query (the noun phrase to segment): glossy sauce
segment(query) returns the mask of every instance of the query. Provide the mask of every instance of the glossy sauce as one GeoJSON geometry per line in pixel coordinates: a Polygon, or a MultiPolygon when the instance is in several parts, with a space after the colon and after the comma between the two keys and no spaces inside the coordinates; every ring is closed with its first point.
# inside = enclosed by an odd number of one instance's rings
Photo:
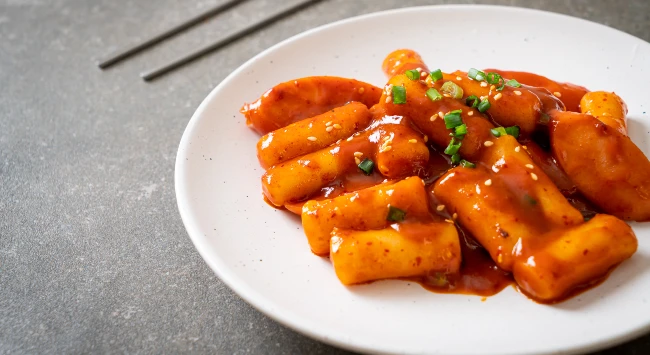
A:
{"type": "Polygon", "coordinates": [[[551,80],[543,76],[526,72],[512,71],[508,71],[496,69],[486,69],[486,72],[495,72],[503,76],[504,78],[517,80],[519,83],[534,87],[544,88],[551,93],[560,92],[560,100],[565,104],[567,111],[580,112],[580,100],[589,90],[581,86],[568,83],[559,83],[551,80]]]}
{"type": "MultiPolygon", "coordinates": [[[[544,142],[546,120],[545,113],[551,110],[562,110],[579,111],[580,99],[588,90],[577,85],[557,83],[538,75],[528,73],[488,69],[488,71],[500,73],[504,78],[517,80],[527,90],[540,99],[542,114],[538,123],[541,137],[524,137],[520,144],[528,144],[533,161],[546,173],[571,204],[588,220],[599,211],[581,195],[550,154],[544,142]]],[[[460,270],[457,274],[436,273],[421,277],[406,278],[433,292],[468,294],[483,296],[490,296],[499,292],[509,285],[517,286],[512,274],[499,268],[486,250],[464,229],[456,224],[459,234],[462,259],[460,270]]],[[[358,169],[351,169],[318,191],[301,200],[285,204],[285,208],[297,214],[301,213],[303,204],[308,200],[321,200],[328,199],[386,182],[397,181],[399,177],[391,180],[380,174],[375,166],[374,172],[367,176],[358,169]]],[[[354,135],[355,139],[346,144],[341,144],[334,154],[351,156],[353,152],[361,151],[375,162],[377,153],[372,153],[368,143],[378,144],[378,139],[372,139],[373,134],[391,125],[407,126],[424,136],[420,130],[408,120],[392,111],[381,102],[370,109],[374,120],[367,129],[354,135]]],[[[429,159],[427,164],[419,169],[416,174],[424,180],[427,191],[432,191],[432,185],[452,167],[449,158],[429,143],[429,159]]],[[[422,239],[422,231],[408,223],[446,220],[453,223],[446,211],[436,212],[437,201],[432,192],[430,196],[430,215],[425,218],[408,218],[399,224],[399,232],[404,235],[422,239]]],[[[526,224],[542,234],[555,228],[539,217],[536,204],[524,207],[526,224]]],[[[419,57],[401,56],[402,66],[391,74],[418,67],[424,68],[419,57]]],[[[562,300],[572,297],[601,283],[611,270],[588,284],[575,288],[562,300]]],[[[520,181],[513,174],[506,181],[511,190],[517,190],[527,184],[533,184],[532,180],[520,181]]],[[[291,113],[292,121],[312,115],[317,111],[304,113],[304,107],[291,113]]],[[[524,247],[529,251],[543,247],[534,242],[524,247]]],[[[339,103],[333,99],[323,104],[329,109],[339,103]]],[[[439,110],[447,112],[456,108],[442,105],[439,110]]],[[[385,71],[396,65],[391,62],[385,62],[385,71]]],[[[371,100],[375,100],[377,93],[373,91],[371,100]]],[[[410,108],[421,109],[418,105],[409,105],[410,108]]],[[[405,116],[411,117],[410,112],[404,112],[405,116]]],[[[356,82],[348,86],[361,85],[356,82]]],[[[249,112],[251,107],[245,107],[249,112]]]]}

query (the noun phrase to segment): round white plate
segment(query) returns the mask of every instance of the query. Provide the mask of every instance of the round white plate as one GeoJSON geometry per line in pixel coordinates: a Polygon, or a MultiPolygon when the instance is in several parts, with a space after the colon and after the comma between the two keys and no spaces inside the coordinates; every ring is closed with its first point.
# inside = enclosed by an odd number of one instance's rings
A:
{"type": "Polygon", "coordinates": [[[318,340],[357,351],[378,353],[515,354],[569,353],[589,351],[623,342],[650,329],[650,224],[633,224],[639,240],[639,251],[616,270],[604,284],[566,302],[552,306],[536,304],[510,287],[483,302],[476,296],[430,293],[416,284],[399,281],[386,281],[346,288],[339,283],[328,260],[311,254],[298,217],[272,208],[263,202],[255,146],[258,135],[246,127],[238,108],[245,102],[251,102],[279,82],[312,75],[331,75],[356,78],[380,86],[387,81],[381,71],[382,59],[398,47],[419,51],[430,66],[447,70],[490,67],[536,72],[558,80],[617,92],[629,105],[629,126],[632,138],[648,156],[650,127],[648,94],[650,43],[601,25],[561,15],[509,7],[473,6],[433,6],[390,11],[354,18],[311,30],[274,46],[242,65],[212,91],[193,115],[182,138],[176,161],[175,183],[179,209],[188,232],[200,254],[223,281],[250,304],[281,323],[318,340]]]}

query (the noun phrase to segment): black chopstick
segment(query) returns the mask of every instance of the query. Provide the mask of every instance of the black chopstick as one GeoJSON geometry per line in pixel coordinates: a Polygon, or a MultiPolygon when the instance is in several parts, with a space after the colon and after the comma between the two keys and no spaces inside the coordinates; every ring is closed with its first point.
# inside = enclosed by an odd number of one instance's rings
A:
{"type": "Polygon", "coordinates": [[[272,23],[282,18],[318,2],[322,0],[306,0],[289,7],[281,10],[257,22],[230,33],[218,39],[214,42],[194,52],[179,58],[167,64],[141,74],[144,81],[150,81],[200,57],[224,46],[230,43],[272,23]]]}
{"type": "Polygon", "coordinates": [[[139,52],[156,44],[181,32],[209,18],[225,11],[246,0],[230,0],[211,8],[196,16],[188,20],[145,41],[122,50],[112,55],[108,58],[98,63],[99,68],[105,69],[139,52]]]}

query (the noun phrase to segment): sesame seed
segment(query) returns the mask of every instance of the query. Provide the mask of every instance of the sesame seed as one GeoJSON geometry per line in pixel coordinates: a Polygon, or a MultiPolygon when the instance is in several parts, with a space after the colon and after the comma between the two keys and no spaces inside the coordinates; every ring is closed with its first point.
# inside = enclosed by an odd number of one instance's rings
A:
{"type": "Polygon", "coordinates": [[[497,88],[493,85],[490,86],[490,91],[492,91],[496,89],[497,88]]]}
{"type": "Polygon", "coordinates": [[[423,69],[419,67],[415,69],[416,71],[421,72],[422,72],[423,69]]]}
{"type": "Polygon", "coordinates": [[[483,101],[486,97],[487,96],[480,96],[480,100],[483,101]]]}
{"type": "Polygon", "coordinates": [[[486,180],[484,183],[486,186],[491,186],[492,182],[491,179],[486,180]]]}
{"type": "Polygon", "coordinates": [[[455,223],[453,221],[449,219],[445,219],[445,222],[452,224],[455,223]]]}
{"type": "Polygon", "coordinates": [[[385,103],[389,103],[391,100],[391,96],[386,96],[385,103]]]}
{"type": "Polygon", "coordinates": [[[317,138],[313,136],[310,136],[306,138],[310,141],[316,141],[317,139],[317,138]]]}
{"type": "Polygon", "coordinates": [[[328,127],[332,125],[332,121],[330,121],[325,124],[327,128],[328,127]]]}
{"type": "Polygon", "coordinates": [[[420,83],[424,85],[425,85],[428,83],[424,80],[419,80],[420,83]]]}
{"type": "Polygon", "coordinates": [[[534,166],[531,164],[526,164],[525,167],[529,169],[534,169],[534,166]]]}
{"type": "Polygon", "coordinates": [[[353,158],[355,159],[355,162],[358,166],[361,162],[361,161],[358,157],[353,158]]]}
{"type": "Polygon", "coordinates": [[[382,152],[387,152],[391,150],[392,148],[392,146],[387,146],[383,147],[383,148],[382,152]]]}
{"type": "Polygon", "coordinates": [[[562,96],[561,93],[556,91],[557,92],[553,92],[553,95],[559,98],[562,96]]]}
{"type": "Polygon", "coordinates": [[[522,95],[521,91],[517,90],[515,90],[514,93],[519,96],[522,95]]]}
{"type": "Polygon", "coordinates": [[[425,143],[428,142],[428,136],[426,135],[424,135],[423,139],[425,143]]]}
{"type": "Polygon", "coordinates": [[[452,215],[452,219],[455,220],[457,219],[458,215],[459,214],[455,213],[452,215]]]}
{"type": "Polygon", "coordinates": [[[427,75],[427,73],[425,72],[421,72],[420,75],[422,77],[426,77],[427,75]]]}
{"type": "Polygon", "coordinates": [[[332,127],[336,129],[342,129],[342,126],[340,124],[336,123],[335,125],[334,123],[332,127]]]}
{"type": "Polygon", "coordinates": [[[525,145],[521,146],[526,150],[527,150],[527,146],[525,145]]]}
{"type": "Polygon", "coordinates": [[[514,148],[515,152],[520,152],[520,146],[516,146],[518,147],[515,147],[515,150],[514,148]]]}
{"type": "Polygon", "coordinates": [[[333,128],[332,126],[328,126],[330,127],[326,127],[326,131],[329,132],[330,132],[334,129],[333,128]]]}
{"type": "Polygon", "coordinates": [[[452,96],[449,94],[445,94],[447,93],[443,94],[443,96],[448,98],[452,96]]]}
{"type": "Polygon", "coordinates": [[[433,115],[430,117],[430,121],[432,122],[435,121],[438,117],[437,115],[433,115]]]}
{"type": "Polygon", "coordinates": [[[411,139],[410,138],[409,143],[417,143],[417,140],[415,139],[411,139]]]}
{"type": "Polygon", "coordinates": [[[354,152],[354,156],[356,157],[360,157],[363,156],[363,153],[361,152],[356,151],[358,152],[354,152]]]}
{"type": "Polygon", "coordinates": [[[502,97],[502,93],[499,93],[494,96],[494,100],[498,100],[502,97]]]}
{"type": "Polygon", "coordinates": [[[345,140],[348,142],[352,141],[354,137],[352,136],[351,136],[345,140]]]}
{"type": "Polygon", "coordinates": [[[470,111],[466,114],[468,114],[468,116],[473,116],[473,111],[470,111]]]}
{"type": "Polygon", "coordinates": [[[488,83],[486,82],[481,82],[480,85],[482,87],[487,87],[488,85],[488,83]]]}
{"type": "Polygon", "coordinates": [[[444,113],[440,111],[439,113],[438,111],[438,115],[440,118],[444,118],[444,113]]]}
{"type": "Polygon", "coordinates": [[[493,145],[494,143],[491,141],[485,141],[484,144],[484,146],[489,147],[493,145]]]}
{"type": "Polygon", "coordinates": [[[458,77],[457,75],[456,80],[461,81],[462,79],[459,75],[458,77]]]}
{"type": "Polygon", "coordinates": [[[426,186],[426,182],[425,184],[424,180],[421,180],[423,186],[426,186]]]}
{"type": "Polygon", "coordinates": [[[359,94],[363,94],[365,91],[366,90],[362,87],[363,88],[359,88],[358,91],[359,94]]]}
{"type": "Polygon", "coordinates": [[[534,173],[532,173],[530,174],[532,179],[535,181],[539,180],[538,179],[538,176],[534,173]]]}
{"type": "Polygon", "coordinates": [[[443,204],[439,205],[438,205],[436,209],[437,211],[441,211],[445,209],[445,205],[441,205],[443,204]]]}

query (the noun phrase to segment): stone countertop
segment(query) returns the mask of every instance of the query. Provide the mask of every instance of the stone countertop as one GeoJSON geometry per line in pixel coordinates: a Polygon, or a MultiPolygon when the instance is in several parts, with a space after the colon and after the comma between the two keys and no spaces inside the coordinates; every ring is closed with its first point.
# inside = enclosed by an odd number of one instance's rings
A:
{"type": "MultiPolygon", "coordinates": [[[[294,15],[147,85],[139,77],[139,73],[198,47],[226,31],[263,16],[281,0],[251,0],[223,15],[106,71],[98,70],[96,60],[119,48],[167,28],[223,0],[156,0],[0,0],[0,353],[170,353],[185,352],[290,354],[347,353],[304,337],[280,325],[253,309],[225,286],[204,263],[187,236],[177,210],[173,184],[174,161],[180,137],[194,110],[214,86],[249,58],[276,43],[302,31],[343,18],[399,7],[446,3],[432,0],[328,0],[294,15]]],[[[495,0],[476,2],[532,7],[580,17],[614,27],[648,41],[650,37],[650,1],[609,1],[495,0]]],[[[650,354],[650,335],[601,353],[606,354],[650,354]]]]}

